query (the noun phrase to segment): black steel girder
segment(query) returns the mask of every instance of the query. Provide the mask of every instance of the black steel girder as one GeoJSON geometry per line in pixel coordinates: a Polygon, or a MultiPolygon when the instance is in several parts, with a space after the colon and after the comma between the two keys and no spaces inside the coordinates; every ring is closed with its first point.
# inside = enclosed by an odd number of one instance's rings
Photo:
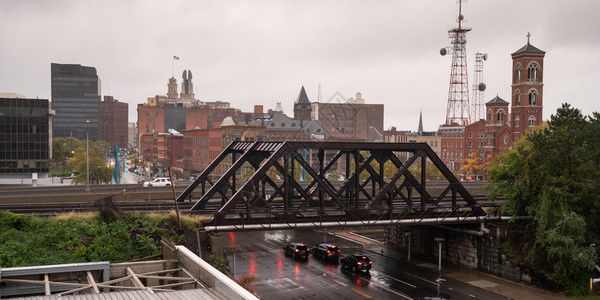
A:
{"type": "Polygon", "coordinates": [[[497,209],[484,210],[426,143],[365,143],[324,141],[318,142],[238,142],[230,144],[176,200],[183,201],[197,186],[202,185],[202,196],[190,210],[214,215],[212,225],[316,222],[335,221],[355,221],[390,220],[444,216],[482,216],[497,209]],[[229,157],[232,164],[219,179],[213,180],[208,176],[229,157]],[[437,181],[427,177],[428,165],[437,169],[443,178],[437,181]],[[341,170],[344,177],[341,181],[329,180],[332,170],[341,170]],[[211,186],[207,191],[203,190],[207,183],[211,186]]]}

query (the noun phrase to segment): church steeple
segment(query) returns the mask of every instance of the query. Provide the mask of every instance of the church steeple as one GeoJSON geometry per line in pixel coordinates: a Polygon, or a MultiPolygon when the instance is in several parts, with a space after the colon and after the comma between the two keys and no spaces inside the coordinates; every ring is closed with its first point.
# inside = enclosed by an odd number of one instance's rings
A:
{"type": "Polygon", "coordinates": [[[418,130],[418,135],[421,136],[422,136],[423,132],[422,114],[422,111],[420,111],[419,121],[418,130]]]}
{"type": "Polygon", "coordinates": [[[545,51],[535,47],[530,43],[531,34],[527,33],[527,44],[511,54],[512,58],[512,97],[511,124],[513,131],[513,139],[516,140],[523,136],[534,127],[542,123],[543,111],[543,98],[544,94],[543,87],[543,80],[545,51]]]}
{"type": "Polygon", "coordinates": [[[312,109],[310,101],[303,86],[302,86],[301,90],[294,105],[294,119],[305,120],[309,120],[311,119],[311,115],[312,109]]]}

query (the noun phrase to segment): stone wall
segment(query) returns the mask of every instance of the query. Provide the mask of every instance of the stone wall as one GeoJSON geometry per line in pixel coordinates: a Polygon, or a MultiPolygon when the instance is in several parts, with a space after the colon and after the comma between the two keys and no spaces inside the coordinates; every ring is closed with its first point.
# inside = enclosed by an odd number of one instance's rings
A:
{"type": "Polygon", "coordinates": [[[407,232],[412,232],[411,239],[411,255],[417,256],[437,262],[439,250],[439,243],[434,239],[439,238],[445,239],[442,243],[442,265],[448,263],[478,270],[514,281],[532,284],[532,276],[525,270],[514,264],[502,249],[502,245],[507,239],[508,229],[510,225],[497,223],[486,223],[483,230],[470,226],[461,225],[431,226],[394,226],[387,229],[387,243],[398,247],[406,251],[408,243],[408,237],[407,232]]]}

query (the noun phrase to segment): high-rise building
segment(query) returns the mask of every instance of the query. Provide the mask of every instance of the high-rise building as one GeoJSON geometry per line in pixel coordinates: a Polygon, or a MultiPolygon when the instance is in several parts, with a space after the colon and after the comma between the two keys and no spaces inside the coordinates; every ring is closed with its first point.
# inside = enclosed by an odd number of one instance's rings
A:
{"type": "Polygon", "coordinates": [[[17,94],[0,94],[0,178],[32,178],[32,173],[37,173],[40,178],[47,177],[51,147],[51,130],[52,112],[49,108],[49,103],[47,99],[29,99],[17,94]]]}
{"type": "Polygon", "coordinates": [[[111,145],[117,145],[117,147],[128,147],[128,104],[114,99],[113,96],[104,96],[104,101],[101,102],[100,107],[100,117],[101,121],[100,128],[100,139],[107,141],[111,145]]]}
{"type": "Polygon", "coordinates": [[[101,82],[94,67],[88,67],[77,64],[63,64],[51,63],[51,84],[52,108],[56,113],[53,122],[53,133],[54,137],[67,137],[71,136],[81,140],[85,140],[89,131],[89,139],[96,140],[99,138],[99,112],[101,89],[101,82]]]}

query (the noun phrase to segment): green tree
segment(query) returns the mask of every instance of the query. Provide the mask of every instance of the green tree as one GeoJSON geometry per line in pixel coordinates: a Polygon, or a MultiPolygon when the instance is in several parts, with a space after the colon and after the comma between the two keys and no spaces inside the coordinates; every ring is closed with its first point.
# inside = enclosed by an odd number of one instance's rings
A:
{"type": "Polygon", "coordinates": [[[600,207],[600,137],[600,119],[597,113],[590,117],[584,117],[578,109],[573,108],[568,104],[563,104],[550,119],[547,127],[534,131],[513,145],[512,150],[500,155],[490,170],[490,177],[493,187],[490,197],[494,198],[500,194],[507,196],[505,212],[512,215],[529,215],[534,217],[536,240],[529,250],[527,260],[533,268],[542,269],[546,266],[551,266],[552,277],[572,294],[579,294],[586,291],[587,281],[582,279],[588,278],[598,258],[598,254],[595,245],[599,243],[600,207]]]}
{"type": "MultiPolygon", "coordinates": [[[[96,183],[100,184],[107,183],[111,183],[113,168],[108,166],[107,165],[100,151],[100,147],[93,149],[90,143],[89,161],[90,159],[89,167],[90,177],[89,175],[90,184],[96,183]]],[[[81,147],[74,151],[74,156],[67,159],[67,165],[73,168],[76,174],[77,174],[73,180],[73,184],[86,184],[87,180],[87,156],[85,147],[81,147]]]]}

